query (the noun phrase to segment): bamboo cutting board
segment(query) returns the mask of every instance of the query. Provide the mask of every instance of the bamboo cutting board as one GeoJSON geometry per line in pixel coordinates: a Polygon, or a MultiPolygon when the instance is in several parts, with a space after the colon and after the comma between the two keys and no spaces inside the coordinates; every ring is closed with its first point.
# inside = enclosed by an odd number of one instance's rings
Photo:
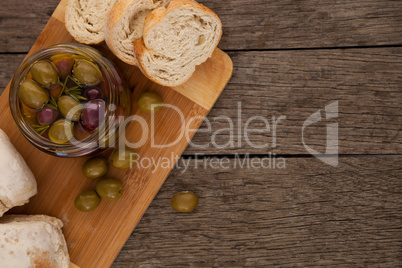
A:
{"type": "MultiPolygon", "coordinates": [[[[97,180],[86,179],[80,170],[87,157],[71,159],[53,157],[38,150],[23,137],[12,118],[8,102],[9,85],[0,98],[0,126],[9,136],[12,142],[23,156],[37,178],[38,186],[38,194],[30,200],[29,204],[12,210],[11,213],[44,214],[60,218],[64,224],[63,231],[68,245],[71,261],[82,268],[91,267],[106,267],[110,266],[155,196],[176,162],[172,160],[168,167],[158,167],[154,173],[154,168],[136,168],[121,171],[111,168],[108,175],[123,182],[125,191],[123,197],[117,201],[103,201],[97,209],[88,213],[79,212],[74,206],[74,198],[81,192],[88,189],[94,189],[97,180]]],[[[183,85],[172,88],[159,86],[146,79],[137,68],[123,63],[114,57],[104,44],[95,47],[114,63],[133,92],[133,112],[149,123],[151,118],[149,114],[145,114],[139,111],[135,103],[141,93],[149,90],[160,93],[166,103],[174,105],[183,112],[186,123],[189,122],[189,127],[196,131],[221,93],[231,76],[233,68],[232,62],[228,55],[218,49],[214,51],[213,56],[206,62],[198,67],[190,80],[183,85]],[[197,116],[196,120],[189,119],[197,116]]],[[[30,51],[28,55],[53,44],[75,42],[64,27],[64,12],[68,0],[62,0],[30,51]]],[[[155,142],[159,144],[169,144],[179,136],[181,129],[180,116],[172,109],[163,108],[155,115],[155,142]]],[[[149,139],[138,151],[140,158],[152,158],[156,160],[165,158],[174,159],[182,154],[188,143],[184,136],[174,145],[168,148],[151,148],[149,139]]],[[[130,123],[125,135],[130,142],[138,141],[142,134],[140,124],[130,123]]],[[[193,137],[195,131],[188,136],[193,137]]]]}

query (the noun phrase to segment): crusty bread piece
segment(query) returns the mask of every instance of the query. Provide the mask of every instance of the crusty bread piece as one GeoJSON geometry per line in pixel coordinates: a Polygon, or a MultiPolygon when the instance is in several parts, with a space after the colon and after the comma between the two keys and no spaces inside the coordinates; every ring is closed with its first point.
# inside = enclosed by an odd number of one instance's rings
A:
{"type": "Polygon", "coordinates": [[[90,44],[98,44],[104,40],[104,28],[106,21],[107,15],[113,6],[121,0],[69,0],[69,2],[65,14],[65,24],[67,29],[74,39],[81,43],[90,44]]]}
{"type": "Polygon", "coordinates": [[[58,219],[53,217],[42,215],[7,215],[0,219],[0,253],[1,267],[6,268],[48,267],[69,268],[70,264],[68,251],[65,239],[61,230],[63,223],[58,219]]]}
{"type": "Polygon", "coordinates": [[[156,8],[166,6],[169,0],[123,0],[114,6],[108,14],[105,30],[105,41],[111,51],[121,60],[132,65],[138,65],[133,48],[133,42],[142,37],[145,19],[149,13],[156,8]]]}
{"type": "Polygon", "coordinates": [[[134,42],[134,48],[139,66],[143,73],[151,80],[159,84],[167,86],[176,86],[181,84],[190,78],[194,71],[196,66],[206,61],[212,54],[219,42],[222,34],[222,25],[220,20],[216,14],[206,7],[192,0],[171,0],[167,9],[162,7],[154,10],[146,18],[144,27],[143,38],[134,42]]]}
{"type": "Polygon", "coordinates": [[[12,144],[4,131],[0,129],[0,207],[0,217],[8,210],[15,206],[20,206],[28,202],[30,198],[37,193],[37,184],[34,175],[27,165],[25,161],[12,144]]]}

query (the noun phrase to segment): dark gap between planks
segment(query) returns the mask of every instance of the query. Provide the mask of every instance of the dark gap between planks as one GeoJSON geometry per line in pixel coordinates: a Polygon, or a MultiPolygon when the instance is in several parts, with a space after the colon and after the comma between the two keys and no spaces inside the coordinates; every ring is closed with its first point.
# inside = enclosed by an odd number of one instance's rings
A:
{"type": "MultiPolygon", "coordinates": [[[[222,51],[226,52],[268,52],[273,51],[271,52],[280,51],[298,51],[319,50],[334,50],[339,49],[343,50],[350,49],[360,49],[381,48],[395,48],[402,47],[402,44],[393,44],[389,45],[383,45],[361,46],[350,46],[328,47],[321,47],[299,48],[286,48],[264,49],[241,49],[237,50],[235,49],[225,50],[222,51]]],[[[0,55],[13,55],[26,54],[29,52],[0,52],[0,55]]]]}
{"type": "MultiPolygon", "coordinates": [[[[200,160],[212,158],[223,159],[223,158],[234,159],[238,158],[243,159],[247,157],[250,158],[265,158],[270,156],[278,158],[279,157],[290,159],[291,158],[303,158],[326,157],[333,157],[336,155],[322,155],[300,154],[277,154],[271,153],[273,154],[238,154],[208,155],[204,154],[196,155],[182,155],[179,159],[198,159],[200,160]]],[[[341,158],[349,158],[354,157],[358,158],[367,157],[402,157],[402,154],[339,154],[338,157],[341,158]]]]}

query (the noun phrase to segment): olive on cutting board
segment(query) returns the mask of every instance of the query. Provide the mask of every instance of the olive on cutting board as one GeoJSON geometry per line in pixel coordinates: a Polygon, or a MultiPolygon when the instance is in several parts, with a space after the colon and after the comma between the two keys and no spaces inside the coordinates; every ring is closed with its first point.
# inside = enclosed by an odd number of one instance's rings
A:
{"type": "Polygon", "coordinates": [[[110,161],[113,167],[120,169],[123,169],[130,168],[133,163],[137,160],[137,155],[134,150],[133,150],[129,148],[120,148],[122,149],[117,149],[112,153],[110,157],[110,161]]]}
{"type": "Polygon", "coordinates": [[[76,198],[74,202],[76,208],[81,211],[84,212],[92,211],[93,210],[99,206],[101,200],[97,193],[95,191],[91,190],[87,190],[79,194],[76,198]]]}
{"type": "Polygon", "coordinates": [[[122,183],[117,180],[108,178],[110,179],[104,179],[99,181],[96,186],[96,191],[101,198],[108,200],[116,200],[120,199],[123,194],[123,187],[122,183]]]}
{"type": "Polygon", "coordinates": [[[183,191],[185,192],[180,192],[175,194],[172,198],[171,201],[171,205],[174,210],[178,212],[192,212],[197,206],[199,201],[198,196],[193,193],[188,191],[183,191]]]}
{"type": "Polygon", "coordinates": [[[95,179],[103,177],[108,171],[108,164],[107,160],[101,157],[96,157],[90,159],[85,162],[82,169],[84,176],[91,179],[95,179]]]}
{"type": "Polygon", "coordinates": [[[46,61],[39,61],[35,63],[31,67],[30,71],[32,75],[33,80],[34,80],[39,84],[45,87],[48,87],[54,84],[58,81],[58,73],[55,67],[50,62],[46,61]]]}
{"type": "Polygon", "coordinates": [[[161,96],[159,94],[152,92],[145,92],[140,95],[140,96],[137,102],[138,107],[142,112],[151,113],[156,112],[160,110],[163,104],[163,100],[161,96]]]}

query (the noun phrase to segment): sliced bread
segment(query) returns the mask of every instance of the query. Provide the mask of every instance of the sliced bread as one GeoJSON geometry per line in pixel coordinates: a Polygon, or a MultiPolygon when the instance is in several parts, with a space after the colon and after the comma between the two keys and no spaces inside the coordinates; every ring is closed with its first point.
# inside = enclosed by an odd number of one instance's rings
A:
{"type": "Polygon", "coordinates": [[[133,42],[142,37],[145,19],[149,13],[156,8],[168,5],[168,0],[123,0],[114,6],[108,14],[107,21],[105,28],[105,40],[109,48],[118,58],[127,63],[133,65],[139,65],[135,57],[133,47],[133,42]]]}
{"type": "Polygon", "coordinates": [[[222,34],[222,25],[220,20],[216,14],[206,7],[192,0],[171,0],[167,9],[162,7],[154,10],[146,17],[144,28],[143,37],[134,42],[134,49],[139,66],[143,73],[151,80],[159,84],[167,86],[176,86],[181,84],[188,80],[195,70],[196,66],[206,61],[212,54],[219,42],[222,34]]]}
{"type": "Polygon", "coordinates": [[[81,43],[90,44],[97,44],[104,41],[104,31],[107,15],[113,6],[121,0],[69,0],[69,2],[65,14],[65,24],[67,29],[74,39],[81,43]]]}

